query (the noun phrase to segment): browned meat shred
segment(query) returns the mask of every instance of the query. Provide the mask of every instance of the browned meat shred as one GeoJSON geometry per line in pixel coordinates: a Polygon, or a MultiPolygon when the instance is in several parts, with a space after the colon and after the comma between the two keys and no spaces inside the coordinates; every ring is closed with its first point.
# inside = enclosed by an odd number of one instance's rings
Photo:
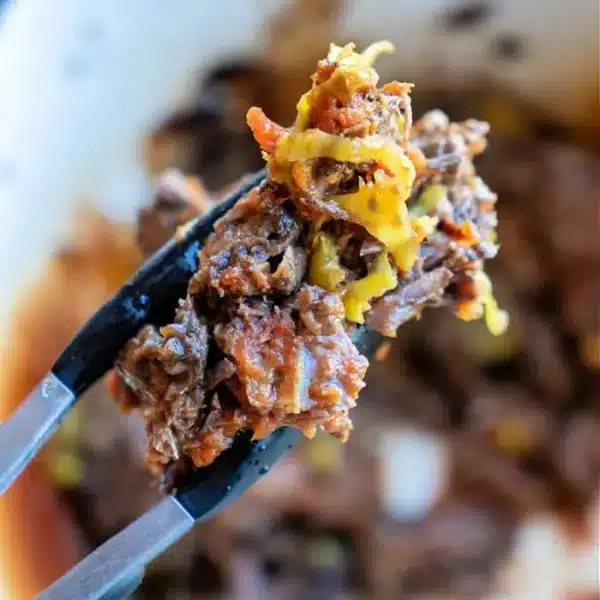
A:
{"type": "Polygon", "coordinates": [[[440,267],[430,272],[420,275],[413,281],[404,282],[395,290],[377,301],[373,306],[367,321],[369,326],[385,335],[393,337],[400,325],[419,315],[424,307],[441,303],[444,292],[452,278],[452,272],[444,267],[440,267]]]}
{"type": "Polygon", "coordinates": [[[181,301],[174,323],[158,329],[152,326],[146,326],[124,348],[121,359],[117,364],[117,370],[123,380],[138,397],[139,405],[147,425],[149,459],[151,463],[166,464],[171,461],[180,459],[187,444],[196,434],[206,395],[202,385],[208,352],[208,330],[193,310],[191,300],[181,301]]]}
{"type": "Polygon", "coordinates": [[[200,257],[200,269],[190,282],[190,293],[196,293],[206,288],[213,290],[221,297],[228,295],[241,296],[252,296],[275,292],[289,295],[303,278],[306,267],[306,253],[304,249],[294,245],[298,240],[302,231],[302,224],[290,214],[284,206],[275,206],[268,212],[256,212],[249,206],[247,212],[234,219],[224,219],[216,226],[216,235],[209,240],[200,257]],[[273,268],[274,261],[278,265],[273,268]]]}
{"type": "Polygon", "coordinates": [[[153,203],[149,206],[141,209],[138,218],[138,243],[144,256],[148,256],[152,254],[174,235],[178,227],[183,225],[201,213],[208,205],[209,201],[204,191],[196,184],[177,172],[171,171],[162,176],[158,184],[153,203]]]}
{"type": "Polygon", "coordinates": [[[344,418],[349,408],[353,407],[361,389],[368,362],[356,349],[343,327],[343,307],[338,297],[313,286],[304,286],[298,294],[301,316],[299,324],[294,321],[291,308],[268,307],[263,304],[260,309],[253,311],[243,310],[226,325],[218,325],[215,329],[216,341],[224,352],[234,359],[245,400],[250,410],[262,417],[272,415],[278,423],[294,424],[314,435],[314,425],[332,428],[340,438],[346,439],[351,424],[344,418]],[[311,303],[319,303],[318,312],[313,312],[311,303]],[[305,327],[307,321],[311,327],[305,327]]]}
{"type": "MultiPolygon", "coordinates": [[[[295,427],[311,438],[319,428],[344,441],[353,427],[349,415],[363,386],[368,363],[349,338],[354,326],[346,317],[345,288],[334,282],[325,289],[312,284],[308,266],[316,254],[315,236],[319,231],[334,241],[338,274],[344,286],[367,277],[381,256],[394,272],[395,289],[372,298],[364,313],[367,325],[391,337],[400,325],[419,316],[425,307],[445,304],[468,316],[476,312],[478,297],[476,278],[482,272],[482,261],[495,255],[495,196],[476,174],[471,159],[485,148],[486,124],[475,121],[453,124],[440,112],[430,113],[415,124],[408,138],[412,118],[407,84],[394,82],[378,89],[374,83],[361,85],[344,101],[323,87],[312,95],[307,126],[344,138],[362,138],[375,135],[385,139],[392,151],[414,165],[416,177],[407,206],[433,218],[434,231],[424,238],[412,268],[405,272],[396,267],[384,245],[331,197],[356,192],[364,182],[373,183],[387,168],[376,160],[349,163],[322,157],[275,164],[271,155],[268,181],[253,190],[220,220],[199,255],[199,268],[189,282],[187,298],[182,300],[174,323],[158,329],[148,325],[126,345],[117,363],[117,371],[125,385],[116,385],[123,406],[138,408],[147,426],[149,463],[155,470],[170,470],[190,460],[197,467],[207,465],[232,444],[238,432],[252,430],[255,439],[264,437],[282,425],[295,427]],[[421,195],[432,185],[444,190],[433,206],[421,206],[421,195]]],[[[164,242],[184,220],[203,209],[176,185],[159,187],[154,205],[140,213],[139,238],[145,254],[164,242]]],[[[260,109],[250,109],[247,119],[259,144],[267,153],[275,151],[278,137],[289,131],[270,121],[260,109]]],[[[339,66],[336,62],[320,61],[314,82],[328,81],[339,66]]]]}
{"type": "Polygon", "coordinates": [[[208,331],[193,309],[191,300],[181,301],[174,323],[158,329],[153,326],[146,326],[126,346],[118,367],[130,387],[137,393],[152,402],[158,403],[162,396],[170,392],[176,395],[197,387],[203,378],[208,350],[208,331]],[[162,384],[157,387],[158,380],[162,384]]]}

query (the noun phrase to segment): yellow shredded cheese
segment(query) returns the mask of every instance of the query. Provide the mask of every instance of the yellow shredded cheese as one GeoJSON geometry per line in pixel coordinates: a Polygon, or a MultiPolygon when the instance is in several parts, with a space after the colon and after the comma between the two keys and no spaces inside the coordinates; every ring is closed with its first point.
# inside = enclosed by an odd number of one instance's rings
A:
{"type": "Polygon", "coordinates": [[[411,237],[394,248],[392,253],[397,267],[404,272],[409,271],[413,266],[417,258],[420,245],[426,236],[433,232],[436,226],[438,221],[437,217],[422,216],[411,220],[411,237]]]}
{"type": "Polygon", "coordinates": [[[387,255],[387,251],[383,251],[374,260],[367,276],[359,280],[351,282],[345,287],[343,298],[346,316],[347,320],[357,323],[364,323],[364,313],[371,308],[370,302],[374,299],[381,297],[383,294],[395,288],[397,284],[397,278],[395,270],[391,266],[387,255]]]}
{"type": "Polygon", "coordinates": [[[370,162],[377,162],[388,171],[398,178],[397,184],[403,187],[405,193],[409,193],[415,178],[415,171],[414,166],[401,147],[391,141],[376,135],[359,138],[346,138],[314,129],[301,132],[284,133],[277,142],[274,154],[275,161],[281,163],[289,163],[301,160],[306,160],[320,158],[327,158],[341,162],[357,163],[370,162]]]}
{"type": "Polygon", "coordinates": [[[345,138],[312,129],[302,132],[294,132],[283,136],[278,140],[274,157],[277,163],[291,163],[297,161],[324,157],[343,162],[357,163],[375,161],[393,175],[386,175],[383,170],[377,170],[371,183],[361,182],[359,190],[354,193],[327,197],[327,200],[335,202],[347,212],[351,220],[361,225],[389,249],[399,268],[408,269],[412,264],[404,254],[405,245],[411,238],[412,233],[406,203],[415,178],[415,168],[400,146],[378,136],[370,136],[366,138],[345,138]]]}
{"type": "Polygon", "coordinates": [[[397,262],[399,257],[397,255],[406,241],[410,239],[412,231],[405,200],[409,191],[406,187],[396,182],[395,178],[388,177],[381,171],[377,171],[372,183],[361,182],[358,192],[354,193],[329,197],[328,200],[336,202],[341,208],[345,210],[352,221],[360,224],[373,236],[387,247],[397,262]]]}
{"type": "Polygon", "coordinates": [[[340,265],[335,242],[330,236],[322,232],[318,232],[313,241],[313,252],[310,263],[308,279],[310,283],[321,287],[328,291],[333,292],[337,290],[339,286],[345,278],[345,273],[340,265]]]}

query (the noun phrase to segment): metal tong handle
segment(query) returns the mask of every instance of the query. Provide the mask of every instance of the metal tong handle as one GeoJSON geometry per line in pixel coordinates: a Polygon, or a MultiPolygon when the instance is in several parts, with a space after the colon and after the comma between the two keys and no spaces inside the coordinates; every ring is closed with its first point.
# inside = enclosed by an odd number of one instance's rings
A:
{"type": "Polygon", "coordinates": [[[50,373],[15,411],[8,420],[0,425],[0,495],[4,492],[24,469],[57,428],[61,420],[69,411],[75,400],[75,396],[60,380],[56,375],[50,373]]]}
{"type": "Polygon", "coordinates": [[[141,582],[145,566],[191,529],[195,522],[207,519],[239,497],[303,437],[301,431],[285,427],[277,430],[266,439],[258,443],[252,443],[248,435],[239,439],[233,447],[219,457],[212,465],[197,470],[192,476],[188,486],[164,499],[126,528],[107,541],[41,594],[38,598],[42,600],[119,600],[130,595],[141,582]]]}
{"type": "Polygon", "coordinates": [[[192,516],[185,510],[174,496],[168,496],[119,533],[100,546],[61,578],[37,596],[37,600],[112,600],[129,596],[141,581],[145,566],[181,537],[191,530],[195,522],[192,516]]]}

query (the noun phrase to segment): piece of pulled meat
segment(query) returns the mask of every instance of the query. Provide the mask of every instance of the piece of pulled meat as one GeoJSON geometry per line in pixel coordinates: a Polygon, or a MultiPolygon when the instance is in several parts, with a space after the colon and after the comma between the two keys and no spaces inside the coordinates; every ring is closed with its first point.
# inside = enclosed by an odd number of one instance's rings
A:
{"type": "Polygon", "coordinates": [[[364,386],[363,380],[368,363],[356,349],[344,328],[344,308],[339,298],[315,286],[305,286],[298,292],[299,320],[293,318],[293,307],[268,306],[262,303],[251,311],[244,305],[230,323],[215,327],[215,337],[220,347],[237,364],[237,374],[249,411],[274,417],[276,422],[294,423],[313,436],[315,426],[320,425],[346,440],[351,423],[345,418],[349,408],[353,407],[360,391],[364,386]]]}
{"type": "Polygon", "coordinates": [[[421,310],[427,306],[434,306],[441,303],[443,295],[452,278],[452,272],[443,266],[428,272],[421,273],[411,281],[404,282],[395,290],[377,301],[371,309],[367,322],[368,326],[388,336],[394,337],[397,330],[401,325],[413,318],[420,316],[421,310]]]}
{"type": "Polygon", "coordinates": [[[205,401],[205,391],[202,385],[207,361],[209,342],[208,329],[195,312],[190,298],[180,303],[175,322],[159,329],[153,326],[146,326],[126,345],[116,366],[117,372],[134,395],[129,394],[125,397],[134,407],[139,408],[147,426],[148,459],[151,465],[163,465],[182,458],[187,444],[196,437],[205,401]]]}
{"type": "Polygon", "coordinates": [[[271,293],[290,295],[303,279],[306,268],[306,250],[298,244],[304,226],[285,206],[273,204],[268,212],[251,204],[246,204],[234,213],[227,215],[215,225],[215,234],[208,241],[200,256],[200,268],[190,282],[190,293],[195,294],[205,291],[214,291],[219,297],[230,296],[252,296],[271,293]]]}

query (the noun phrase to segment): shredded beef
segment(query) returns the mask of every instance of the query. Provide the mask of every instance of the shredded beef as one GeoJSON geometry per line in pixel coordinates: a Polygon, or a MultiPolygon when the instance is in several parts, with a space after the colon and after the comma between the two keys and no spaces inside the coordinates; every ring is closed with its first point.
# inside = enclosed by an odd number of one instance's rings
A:
{"type": "Polygon", "coordinates": [[[281,261],[272,274],[271,281],[272,289],[287,295],[291,294],[300,284],[304,278],[307,266],[307,253],[305,249],[299,246],[292,246],[286,248],[281,258],[281,261]]]}
{"type": "Polygon", "coordinates": [[[376,302],[371,309],[367,322],[369,326],[385,335],[393,336],[400,325],[420,314],[421,310],[428,305],[434,306],[440,303],[444,292],[453,277],[450,270],[444,267],[440,267],[432,271],[421,275],[411,282],[401,283],[398,288],[376,302]]]}
{"type": "Polygon", "coordinates": [[[118,369],[129,386],[138,394],[154,404],[160,402],[161,398],[168,394],[176,395],[190,390],[199,385],[203,378],[208,350],[208,330],[193,310],[191,300],[181,301],[174,323],[158,329],[153,326],[145,326],[139,334],[128,343],[124,349],[121,360],[117,364],[118,369]]]}
{"type": "Polygon", "coordinates": [[[298,301],[300,317],[305,328],[311,333],[315,335],[325,334],[330,335],[336,332],[340,327],[344,314],[343,305],[339,302],[339,298],[326,292],[321,288],[317,286],[305,286],[300,291],[298,295],[298,301]]]}
{"type": "Polygon", "coordinates": [[[202,428],[188,446],[187,451],[194,464],[199,467],[210,464],[225,450],[230,447],[239,431],[248,428],[251,424],[246,413],[240,409],[224,409],[221,405],[218,395],[214,394],[210,409],[202,428]]]}
{"type": "Polygon", "coordinates": [[[148,325],[126,345],[116,366],[121,378],[137,396],[147,424],[149,456],[150,463],[164,464],[180,458],[187,442],[193,438],[204,403],[205,394],[201,384],[204,374],[208,349],[208,330],[195,313],[190,299],[181,302],[174,323],[158,329],[148,325]]]}
{"type": "MultiPolygon", "coordinates": [[[[454,124],[442,112],[430,112],[411,129],[410,85],[394,82],[377,88],[377,75],[349,48],[335,50],[318,66],[302,117],[289,130],[280,126],[255,107],[248,111],[248,124],[269,162],[269,176],[216,223],[199,256],[199,268],[189,282],[187,297],[182,301],[174,323],[161,328],[145,327],[124,349],[116,366],[124,385],[113,385],[125,406],[138,408],[147,425],[150,463],[156,470],[177,468],[186,461],[204,467],[230,446],[238,433],[249,430],[257,440],[283,425],[295,427],[311,438],[319,428],[344,441],[352,428],[349,412],[362,389],[368,363],[350,339],[356,323],[365,323],[390,337],[407,320],[419,317],[424,306],[450,305],[458,315],[469,317],[481,315],[479,279],[484,261],[495,253],[495,196],[476,174],[472,159],[484,149],[487,125],[473,120],[454,124]],[[383,190],[381,208],[371,194],[383,190]],[[338,198],[350,194],[359,199],[345,203],[338,198]],[[435,203],[423,200],[433,187],[435,203]],[[335,58],[338,51],[347,53],[341,63],[335,58]]],[[[158,189],[155,204],[140,214],[139,239],[146,253],[163,242],[186,219],[204,209],[189,196],[189,188],[173,176],[158,189]]]]}
{"type": "MultiPolygon", "coordinates": [[[[343,327],[343,307],[337,297],[307,285],[298,294],[302,314],[301,324],[309,322],[310,330],[297,325],[289,308],[269,307],[261,315],[242,313],[226,325],[217,326],[215,333],[217,342],[223,351],[234,359],[237,369],[237,374],[244,389],[245,399],[251,410],[263,415],[271,412],[290,423],[299,423],[311,416],[316,424],[326,425],[334,418],[339,419],[353,406],[360,390],[364,386],[363,379],[368,363],[355,348],[343,327]],[[319,301],[318,313],[312,312],[310,301],[319,301]]],[[[348,432],[336,425],[337,435],[345,438],[348,432]]]]}
{"type": "MultiPolygon", "coordinates": [[[[342,134],[348,137],[364,137],[370,134],[377,134],[394,139],[399,142],[404,141],[405,132],[410,126],[412,117],[410,99],[406,93],[411,88],[405,84],[396,84],[398,87],[392,91],[399,93],[385,93],[385,87],[383,94],[378,90],[369,90],[365,93],[355,93],[347,104],[343,102],[333,94],[327,93],[319,94],[312,108],[309,126],[329,133],[342,134]],[[405,128],[400,128],[398,122],[399,115],[403,117],[405,128]]],[[[327,81],[333,73],[324,65],[320,73],[321,82],[327,81]]]]}
{"type": "Polygon", "coordinates": [[[216,291],[220,297],[228,295],[251,296],[276,292],[288,295],[301,281],[306,268],[306,256],[301,248],[292,246],[299,238],[302,232],[302,223],[288,212],[284,206],[278,204],[267,211],[254,212],[253,207],[249,207],[245,215],[241,215],[233,220],[223,220],[216,226],[216,235],[209,240],[200,255],[200,269],[190,282],[190,293],[195,293],[207,288],[216,291]]]}

